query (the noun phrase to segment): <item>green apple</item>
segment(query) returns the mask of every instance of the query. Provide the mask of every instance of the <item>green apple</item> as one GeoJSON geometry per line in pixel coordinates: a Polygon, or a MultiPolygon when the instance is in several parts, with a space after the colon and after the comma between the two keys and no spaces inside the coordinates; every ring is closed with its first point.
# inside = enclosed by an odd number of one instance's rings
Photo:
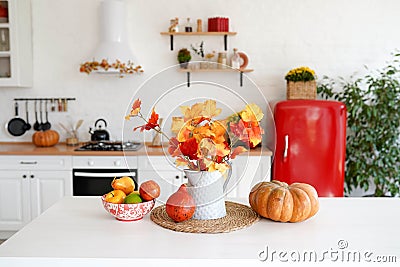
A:
{"type": "Polygon", "coordinates": [[[139,193],[135,191],[135,192],[132,193],[125,197],[124,202],[126,204],[135,204],[140,203],[142,202],[142,198],[141,198],[139,193]]]}

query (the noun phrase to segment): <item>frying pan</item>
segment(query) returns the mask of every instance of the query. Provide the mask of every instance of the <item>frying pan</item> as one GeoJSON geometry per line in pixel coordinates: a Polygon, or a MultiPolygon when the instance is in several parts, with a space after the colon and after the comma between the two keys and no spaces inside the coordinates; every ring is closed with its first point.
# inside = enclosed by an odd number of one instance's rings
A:
{"type": "Polygon", "coordinates": [[[13,136],[21,136],[26,132],[26,128],[25,127],[26,123],[23,119],[18,117],[18,102],[15,102],[15,117],[8,122],[7,127],[8,132],[13,136]]]}

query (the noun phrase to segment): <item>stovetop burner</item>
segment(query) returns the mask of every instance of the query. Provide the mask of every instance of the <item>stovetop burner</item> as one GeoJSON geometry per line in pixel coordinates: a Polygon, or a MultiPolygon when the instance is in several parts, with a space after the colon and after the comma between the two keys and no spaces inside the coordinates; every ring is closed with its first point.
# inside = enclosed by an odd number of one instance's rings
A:
{"type": "Polygon", "coordinates": [[[129,141],[125,142],[119,141],[99,141],[95,142],[90,142],[74,150],[77,151],[136,151],[140,149],[143,145],[143,144],[139,142],[129,141]]]}

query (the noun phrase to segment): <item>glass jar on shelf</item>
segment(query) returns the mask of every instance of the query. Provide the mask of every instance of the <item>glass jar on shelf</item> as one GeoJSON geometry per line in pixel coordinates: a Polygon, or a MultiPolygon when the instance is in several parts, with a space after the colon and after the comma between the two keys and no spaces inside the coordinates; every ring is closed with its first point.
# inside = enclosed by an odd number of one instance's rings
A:
{"type": "Polygon", "coordinates": [[[226,69],[227,61],[226,52],[219,52],[218,55],[218,69],[226,69]]]}
{"type": "Polygon", "coordinates": [[[231,59],[231,67],[235,69],[239,69],[241,64],[240,63],[240,56],[238,52],[238,50],[239,49],[235,48],[232,50],[234,51],[233,55],[231,59]]]}
{"type": "Polygon", "coordinates": [[[0,51],[8,51],[10,50],[9,45],[9,30],[6,28],[0,28],[0,51]]]}
{"type": "Polygon", "coordinates": [[[185,32],[192,32],[193,30],[192,31],[192,27],[191,23],[190,18],[187,18],[187,21],[185,25],[185,32]]]}

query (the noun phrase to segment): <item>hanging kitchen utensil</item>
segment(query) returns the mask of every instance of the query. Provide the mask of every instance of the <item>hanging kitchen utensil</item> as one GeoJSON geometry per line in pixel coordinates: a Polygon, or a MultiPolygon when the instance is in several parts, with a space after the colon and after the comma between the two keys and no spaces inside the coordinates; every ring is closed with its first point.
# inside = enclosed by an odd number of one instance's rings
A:
{"type": "Polygon", "coordinates": [[[34,130],[36,131],[40,131],[41,129],[41,125],[38,120],[37,102],[37,100],[35,100],[35,105],[34,103],[35,111],[35,120],[36,120],[33,126],[34,130]]]}
{"type": "Polygon", "coordinates": [[[66,97],[64,100],[63,98],[63,111],[66,112],[67,112],[68,106],[66,97]]]}
{"type": "Polygon", "coordinates": [[[39,104],[39,108],[40,122],[40,130],[44,130],[44,124],[43,115],[42,102],[44,101],[40,100],[39,104]]]}
{"type": "Polygon", "coordinates": [[[53,113],[56,109],[55,108],[55,99],[51,99],[51,110],[53,113]]]}
{"type": "Polygon", "coordinates": [[[14,136],[20,136],[24,134],[26,132],[25,127],[25,121],[21,118],[18,117],[18,102],[15,102],[15,117],[9,121],[9,122],[7,125],[7,129],[10,134],[14,136]]]}
{"type": "Polygon", "coordinates": [[[51,128],[51,124],[48,120],[48,102],[46,99],[45,104],[45,115],[46,121],[44,124],[43,122],[42,129],[43,130],[45,131],[50,129],[51,128]]]}
{"type": "Polygon", "coordinates": [[[25,130],[28,131],[32,128],[31,124],[29,122],[29,114],[28,109],[29,111],[28,105],[28,101],[25,102],[26,116],[26,123],[24,127],[25,130]]]}

